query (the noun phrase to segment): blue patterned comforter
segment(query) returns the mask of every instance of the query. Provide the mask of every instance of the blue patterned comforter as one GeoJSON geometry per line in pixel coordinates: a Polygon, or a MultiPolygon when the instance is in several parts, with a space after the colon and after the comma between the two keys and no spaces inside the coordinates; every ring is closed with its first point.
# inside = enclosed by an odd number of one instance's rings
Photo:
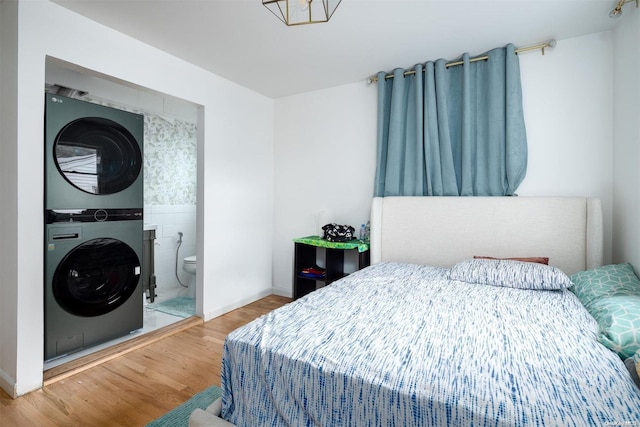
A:
{"type": "Polygon", "coordinates": [[[640,425],[640,394],[620,358],[596,341],[597,324],[571,292],[513,289],[448,280],[448,269],[383,262],[360,271],[266,315],[231,333],[225,341],[222,366],[223,417],[239,426],[556,426],[640,425]]]}

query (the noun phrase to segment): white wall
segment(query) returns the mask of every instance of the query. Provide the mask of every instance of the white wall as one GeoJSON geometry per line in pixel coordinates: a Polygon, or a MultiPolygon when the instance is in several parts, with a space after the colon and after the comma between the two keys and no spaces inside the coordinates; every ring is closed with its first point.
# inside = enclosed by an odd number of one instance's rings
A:
{"type": "Polygon", "coordinates": [[[17,147],[15,143],[17,136],[17,114],[15,106],[18,101],[18,93],[15,83],[17,79],[17,37],[18,33],[17,10],[17,3],[12,1],[0,2],[0,202],[2,206],[0,210],[0,235],[5,242],[13,242],[8,251],[2,250],[0,260],[0,386],[10,393],[14,394],[14,382],[17,366],[16,349],[18,345],[18,336],[16,332],[17,318],[17,267],[17,260],[14,255],[18,249],[16,245],[18,233],[16,225],[18,219],[17,204],[17,187],[14,183],[17,169],[17,147]]]}
{"type": "MultiPolygon", "coordinates": [[[[293,238],[311,234],[316,230],[315,216],[319,210],[328,210],[330,221],[358,226],[369,217],[375,167],[377,88],[364,82],[336,88],[283,98],[276,100],[275,145],[275,209],[273,260],[274,287],[277,294],[292,295],[293,238]]],[[[547,49],[544,57],[538,52],[522,54],[520,58],[526,123],[529,146],[528,174],[517,192],[523,196],[594,196],[602,199],[605,212],[605,259],[611,259],[612,151],[613,88],[612,34],[608,32],[560,41],[555,49],[547,49]]]]}
{"type": "Polygon", "coordinates": [[[604,256],[606,264],[611,261],[612,237],[613,133],[613,32],[605,32],[559,41],[555,49],[547,49],[544,56],[534,52],[521,55],[520,60],[526,125],[529,145],[529,159],[527,175],[517,193],[524,196],[585,196],[597,197],[602,200],[604,219],[604,256]]]}
{"type": "Polygon", "coordinates": [[[2,236],[15,244],[15,251],[3,251],[2,267],[3,277],[2,290],[0,379],[2,387],[14,396],[41,387],[43,363],[43,226],[43,170],[32,165],[43,164],[43,130],[45,67],[46,56],[50,56],[137,89],[146,88],[200,105],[198,113],[198,227],[201,238],[197,243],[199,262],[198,270],[197,311],[207,319],[270,293],[271,285],[273,186],[273,101],[108,28],[98,24],[45,0],[17,2],[17,14],[14,1],[2,2],[2,88],[9,93],[1,99],[3,136],[1,157],[3,164],[2,205],[2,236]],[[5,41],[5,32],[17,34],[5,41]],[[7,68],[15,68],[15,73],[4,73],[7,68]],[[5,174],[9,175],[11,183],[4,182],[5,174]],[[239,236],[252,236],[249,242],[239,236]],[[251,268],[247,269],[247,259],[251,259],[251,268]]]}
{"type": "Polygon", "coordinates": [[[640,274],[640,10],[629,9],[618,19],[622,21],[616,31],[614,40],[615,64],[615,110],[614,133],[614,177],[613,204],[614,208],[613,227],[613,237],[615,244],[613,250],[613,261],[617,263],[631,262],[636,272],[640,274]]]}
{"type": "Polygon", "coordinates": [[[375,87],[363,82],[276,100],[275,143],[275,167],[273,273],[274,293],[288,296],[292,295],[293,238],[318,234],[317,213],[323,210],[327,212],[327,222],[352,225],[358,230],[360,224],[369,219],[376,154],[376,115],[377,93],[375,87]]]}

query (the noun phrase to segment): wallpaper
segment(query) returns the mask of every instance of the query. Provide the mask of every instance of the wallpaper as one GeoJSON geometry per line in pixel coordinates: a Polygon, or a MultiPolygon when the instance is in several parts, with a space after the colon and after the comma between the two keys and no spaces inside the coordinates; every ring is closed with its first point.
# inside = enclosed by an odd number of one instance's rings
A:
{"type": "Polygon", "coordinates": [[[169,120],[155,115],[145,114],[144,145],[144,205],[196,205],[196,199],[197,165],[196,136],[196,125],[178,120],[169,120]]]}

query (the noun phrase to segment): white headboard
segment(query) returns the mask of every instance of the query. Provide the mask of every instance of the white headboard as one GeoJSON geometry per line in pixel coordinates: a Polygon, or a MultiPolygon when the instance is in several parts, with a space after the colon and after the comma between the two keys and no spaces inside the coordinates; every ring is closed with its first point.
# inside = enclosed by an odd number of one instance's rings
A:
{"type": "Polygon", "coordinates": [[[371,263],[383,261],[415,263],[439,266],[451,266],[459,261],[476,255],[502,257],[550,257],[549,264],[561,268],[565,273],[570,274],[601,265],[603,261],[602,211],[600,199],[572,197],[387,197],[373,199],[371,218],[371,263]]]}

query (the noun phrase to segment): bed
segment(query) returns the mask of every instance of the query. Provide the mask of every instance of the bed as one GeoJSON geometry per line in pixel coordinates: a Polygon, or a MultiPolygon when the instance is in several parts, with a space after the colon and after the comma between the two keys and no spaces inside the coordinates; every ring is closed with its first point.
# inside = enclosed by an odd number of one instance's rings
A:
{"type": "Polygon", "coordinates": [[[620,357],[596,341],[597,323],[571,291],[568,275],[602,265],[602,218],[600,201],[588,198],[462,197],[390,197],[373,199],[371,215],[371,265],[266,315],[229,334],[223,350],[221,417],[238,426],[412,426],[484,425],[499,426],[532,425],[640,425],[640,395],[620,357]],[[502,258],[511,257],[548,257],[549,266],[524,260],[478,259],[474,256],[502,258]]]}

